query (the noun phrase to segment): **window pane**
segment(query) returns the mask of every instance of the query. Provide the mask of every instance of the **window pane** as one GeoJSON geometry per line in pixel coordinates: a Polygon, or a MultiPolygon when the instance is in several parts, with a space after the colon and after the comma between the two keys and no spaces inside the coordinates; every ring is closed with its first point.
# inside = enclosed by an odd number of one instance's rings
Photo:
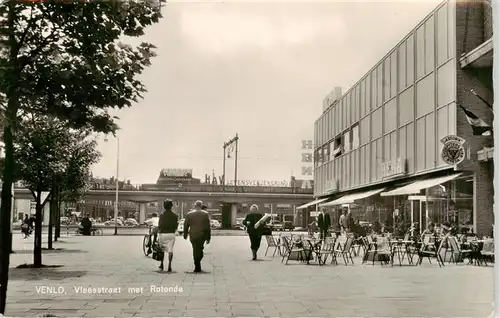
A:
{"type": "Polygon", "coordinates": [[[438,107],[448,104],[455,101],[455,97],[456,93],[455,86],[456,76],[455,63],[454,59],[449,61],[437,70],[437,82],[438,103],[438,107]]]}
{"type": "Polygon", "coordinates": [[[417,118],[431,112],[435,109],[435,95],[434,76],[434,72],[417,83],[417,118]]]}
{"type": "Polygon", "coordinates": [[[406,88],[406,45],[407,44],[403,43],[399,46],[398,51],[398,80],[399,84],[398,87],[398,91],[400,91],[406,88]]]}
{"type": "Polygon", "coordinates": [[[371,73],[366,77],[365,90],[366,96],[365,100],[366,104],[366,111],[368,114],[371,110],[372,105],[371,88],[371,73]]]}
{"type": "Polygon", "coordinates": [[[372,157],[371,164],[371,180],[372,182],[377,180],[377,172],[379,169],[378,170],[377,159],[377,145],[376,141],[373,141],[371,144],[371,159],[372,157]]]}
{"type": "Polygon", "coordinates": [[[365,148],[365,170],[366,168],[365,177],[365,181],[366,183],[370,182],[371,178],[371,174],[372,168],[371,164],[373,161],[371,160],[372,156],[371,148],[371,144],[367,144],[365,148]]]}
{"type": "Polygon", "coordinates": [[[352,147],[353,149],[357,149],[359,146],[359,129],[358,125],[354,125],[356,126],[353,126],[351,131],[352,135],[352,147]]]}
{"type": "Polygon", "coordinates": [[[359,85],[359,90],[360,96],[359,100],[360,114],[359,113],[360,119],[366,114],[365,104],[366,106],[365,99],[365,95],[366,97],[365,90],[365,85],[366,81],[364,80],[362,80],[359,85]]]}
{"type": "Polygon", "coordinates": [[[342,131],[344,131],[347,126],[348,114],[349,114],[348,107],[347,97],[345,97],[342,101],[342,110],[343,116],[342,114],[343,119],[342,126],[342,131]]]}
{"type": "Polygon", "coordinates": [[[410,173],[414,173],[415,171],[414,144],[415,146],[414,139],[414,127],[413,123],[411,123],[407,125],[406,133],[407,141],[406,145],[407,153],[406,157],[408,165],[408,172],[410,173]]]}
{"type": "Polygon", "coordinates": [[[349,131],[343,135],[343,144],[344,152],[346,153],[350,151],[351,150],[350,139],[350,135],[349,131]]]}
{"type": "Polygon", "coordinates": [[[340,103],[337,103],[336,107],[335,108],[335,135],[338,135],[341,129],[340,126],[340,110],[341,108],[340,103]]]}
{"type": "Polygon", "coordinates": [[[351,181],[352,177],[351,170],[351,161],[352,153],[351,153],[349,154],[348,154],[344,157],[346,166],[345,173],[346,188],[352,187],[351,186],[351,181]]]}
{"type": "Polygon", "coordinates": [[[376,161],[377,162],[376,167],[376,180],[380,180],[382,177],[381,165],[384,157],[383,140],[382,138],[379,138],[376,143],[376,147],[377,153],[375,162],[376,161]]]}
{"type": "MultiPolygon", "coordinates": [[[[448,129],[449,131],[448,122],[448,107],[441,107],[437,112],[437,136],[436,140],[439,144],[438,154],[441,154],[442,149],[443,147],[443,143],[439,142],[442,138],[448,135],[448,129]]],[[[442,159],[440,155],[438,155],[437,162],[438,160],[438,166],[445,166],[446,164],[442,159]]]]}
{"type": "Polygon", "coordinates": [[[457,104],[453,103],[448,106],[449,110],[448,111],[448,130],[449,128],[448,134],[451,135],[455,135],[457,134],[457,130],[456,126],[457,122],[456,115],[456,105],[457,104]]]}
{"type": "MultiPolygon", "coordinates": [[[[384,151],[383,155],[381,159],[381,162],[385,162],[390,160],[391,158],[391,145],[390,134],[386,135],[385,135],[383,139],[384,139],[383,148],[384,146],[384,151]]],[[[381,166],[379,164],[379,170],[381,166]]]]}
{"type": "Polygon", "coordinates": [[[435,128],[435,117],[434,112],[426,116],[426,143],[425,147],[426,151],[426,169],[430,169],[435,168],[435,164],[436,160],[435,155],[436,155],[435,146],[436,139],[435,128]]]}
{"type": "Polygon", "coordinates": [[[439,9],[436,14],[437,24],[437,31],[436,29],[437,36],[437,62],[439,65],[445,62],[448,58],[448,17],[447,15],[448,13],[446,4],[439,9]]]}
{"type": "Polygon", "coordinates": [[[378,94],[377,85],[377,69],[376,69],[372,71],[371,76],[371,80],[372,84],[371,93],[372,98],[371,99],[371,108],[372,110],[376,108],[377,106],[377,92],[378,94]]]}
{"type": "Polygon", "coordinates": [[[425,161],[426,155],[425,155],[427,148],[425,144],[426,142],[425,133],[426,125],[425,121],[425,117],[418,119],[417,123],[416,148],[418,149],[416,160],[416,171],[421,171],[425,169],[425,161]]]}
{"type": "Polygon", "coordinates": [[[383,106],[384,112],[384,133],[390,132],[391,131],[397,128],[397,106],[396,99],[393,99],[387,103],[383,106]]]}
{"type": "Polygon", "coordinates": [[[397,158],[397,147],[398,149],[397,132],[395,131],[390,134],[390,139],[391,155],[390,159],[393,160],[397,158]]]}
{"type": "Polygon", "coordinates": [[[360,117],[360,97],[359,99],[360,93],[360,85],[358,84],[355,88],[354,93],[355,91],[354,99],[354,103],[355,107],[354,112],[354,117],[352,120],[352,124],[353,124],[359,121],[360,117]]]}
{"type": "Polygon", "coordinates": [[[413,85],[415,81],[414,76],[415,71],[414,70],[415,66],[414,55],[414,36],[412,35],[410,36],[409,36],[406,42],[406,66],[407,86],[412,85],[413,85]]]}
{"type": "Polygon", "coordinates": [[[370,116],[368,116],[361,120],[360,125],[360,136],[361,136],[360,140],[361,144],[365,144],[370,141],[370,116]]]}
{"type": "Polygon", "coordinates": [[[391,72],[391,68],[390,70],[391,65],[390,56],[384,60],[383,65],[384,69],[383,74],[383,79],[384,97],[383,102],[386,102],[390,97],[390,84],[391,80],[390,78],[391,72]]]}
{"type": "Polygon", "coordinates": [[[329,145],[330,149],[330,160],[333,160],[334,158],[335,142],[331,142],[329,145]]]}
{"type": "Polygon", "coordinates": [[[382,122],[382,108],[378,109],[372,113],[372,121],[371,119],[372,124],[371,127],[372,131],[372,135],[371,136],[372,140],[377,138],[381,136],[382,134],[382,128],[383,128],[381,124],[382,122]]]}
{"type": "Polygon", "coordinates": [[[434,46],[435,41],[434,24],[434,18],[432,15],[425,23],[425,70],[426,74],[430,73],[430,72],[434,71],[435,57],[434,59],[435,50],[434,46]]]}
{"type": "Polygon", "coordinates": [[[451,3],[445,6],[448,8],[448,52],[449,58],[454,57],[456,56],[455,47],[456,43],[455,42],[456,37],[455,33],[456,25],[456,6],[453,4],[455,3],[451,3]]]}
{"type": "Polygon", "coordinates": [[[396,96],[397,92],[397,85],[398,83],[397,78],[398,74],[397,69],[398,63],[397,56],[397,50],[395,50],[391,55],[391,66],[390,87],[391,85],[390,96],[392,97],[396,96]]]}
{"type": "Polygon", "coordinates": [[[350,168],[351,180],[350,185],[351,183],[351,187],[355,187],[358,186],[358,180],[359,170],[356,163],[357,162],[358,150],[354,150],[351,156],[351,164],[350,168]]]}
{"type": "Polygon", "coordinates": [[[334,110],[332,107],[330,110],[330,118],[331,132],[330,139],[334,137],[335,136],[334,119],[334,110]]]}
{"type": "Polygon", "coordinates": [[[382,105],[383,103],[383,64],[380,64],[377,68],[377,107],[382,105]]]}
{"type": "Polygon", "coordinates": [[[399,124],[401,126],[405,125],[409,122],[414,120],[414,96],[413,87],[410,87],[399,95],[398,104],[399,110],[398,108],[399,124]]]}
{"type": "Polygon", "coordinates": [[[406,158],[406,142],[407,144],[406,135],[406,126],[402,127],[398,130],[399,134],[399,142],[398,157],[403,159],[406,158]]]}
{"type": "Polygon", "coordinates": [[[425,75],[425,24],[423,24],[417,29],[416,34],[416,44],[415,42],[416,48],[416,76],[417,80],[421,78],[425,75]]]}
{"type": "Polygon", "coordinates": [[[361,149],[360,147],[359,157],[360,165],[358,165],[360,174],[359,179],[361,185],[365,183],[365,170],[364,166],[366,161],[365,158],[365,151],[366,147],[362,147],[361,149]]]}

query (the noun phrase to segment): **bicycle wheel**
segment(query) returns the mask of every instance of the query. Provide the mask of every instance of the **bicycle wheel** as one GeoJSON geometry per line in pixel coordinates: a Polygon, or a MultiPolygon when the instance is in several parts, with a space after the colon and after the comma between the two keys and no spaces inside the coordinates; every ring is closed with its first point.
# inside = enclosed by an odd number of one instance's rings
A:
{"type": "Polygon", "coordinates": [[[143,239],[143,251],[146,257],[147,255],[148,257],[148,253],[147,252],[149,248],[148,245],[149,239],[149,235],[145,235],[143,239]]]}

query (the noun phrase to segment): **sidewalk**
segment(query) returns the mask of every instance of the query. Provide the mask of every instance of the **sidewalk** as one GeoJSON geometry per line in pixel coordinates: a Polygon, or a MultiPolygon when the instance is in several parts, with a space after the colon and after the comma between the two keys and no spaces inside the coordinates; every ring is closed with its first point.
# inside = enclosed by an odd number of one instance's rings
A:
{"type": "MultiPolygon", "coordinates": [[[[42,257],[45,265],[65,265],[59,268],[27,269],[10,269],[7,316],[35,316],[49,313],[65,317],[96,317],[103,316],[128,317],[181,316],[202,317],[217,316],[221,317],[236,316],[256,317],[267,316],[293,317],[302,316],[328,316],[441,317],[486,317],[492,312],[493,292],[493,267],[456,266],[452,265],[440,268],[435,264],[425,264],[420,267],[385,267],[360,264],[360,258],[355,258],[355,266],[322,266],[297,264],[283,265],[280,258],[264,257],[265,241],[260,252],[264,260],[256,262],[249,261],[250,255],[248,237],[215,237],[207,247],[203,266],[208,273],[194,274],[187,272],[192,270],[190,243],[177,236],[173,268],[176,272],[169,274],[157,272],[157,263],[143,255],[141,249],[142,237],[86,237],[76,236],[62,239],[55,247],[65,249],[47,253],[42,257]]],[[[16,238],[14,248],[18,253],[12,255],[11,267],[27,262],[32,263],[32,255],[20,251],[31,249],[32,241],[16,238]]]]}

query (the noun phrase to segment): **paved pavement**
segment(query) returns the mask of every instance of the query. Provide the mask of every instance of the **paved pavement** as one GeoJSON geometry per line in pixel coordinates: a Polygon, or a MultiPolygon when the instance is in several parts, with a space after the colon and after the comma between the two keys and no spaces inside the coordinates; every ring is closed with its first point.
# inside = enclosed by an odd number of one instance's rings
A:
{"type": "MultiPolygon", "coordinates": [[[[273,316],[288,317],[411,317],[487,317],[492,312],[493,292],[493,267],[479,267],[463,265],[450,265],[443,268],[425,262],[421,267],[385,267],[360,264],[360,258],[355,258],[355,265],[321,266],[296,264],[292,262],[288,265],[281,264],[279,257],[263,257],[265,247],[261,252],[263,260],[256,262],[249,261],[248,238],[217,236],[207,247],[203,274],[188,273],[192,268],[190,244],[177,236],[173,273],[169,274],[157,272],[157,263],[142,254],[140,237],[120,236],[89,237],[75,236],[65,238],[55,246],[61,250],[44,253],[43,261],[47,265],[64,265],[59,268],[29,269],[10,268],[7,316],[32,316],[52,314],[62,317],[111,317],[152,317],[157,316],[226,317],[230,316],[251,317],[273,316]],[[86,290],[90,287],[101,290],[86,290]]],[[[14,249],[17,253],[12,255],[11,267],[32,262],[32,241],[16,235],[14,239],[14,249]]]]}

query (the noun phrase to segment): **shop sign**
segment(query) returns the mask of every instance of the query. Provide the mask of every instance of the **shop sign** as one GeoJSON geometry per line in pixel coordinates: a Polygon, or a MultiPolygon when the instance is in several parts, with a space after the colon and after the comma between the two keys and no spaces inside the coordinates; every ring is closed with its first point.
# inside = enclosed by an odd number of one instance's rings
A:
{"type": "Polygon", "coordinates": [[[191,179],[192,177],[192,169],[163,169],[161,173],[161,175],[162,179],[166,180],[171,179],[175,180],[178,179],[191,179]]]}
{"type": "Polygon", "coordinates": [[[441,153],[442,158],[445,163],[451,165],[455,165],[459,164],[465,160],[466,155],[465,146],[464,148],[465,140],[462,138],[454,135],[450,135],[441,139],[441,143],[443,143],[443,147],[441,153]]]}
{"type": "Polygon", "coordinates": [[[385,161],[382,164],[382,178],[388,178],[395,177],[406,174],[405,164],[405,160],[401,158],[396,158],[396,159],[385,161]]]}
{"type": "MultiPolygon", "coordinates": [[[[237,186],[244,186],[267,187],[290,187],[290,181],[283,180],[283,181],[249,180],[237,180],[236,183],[237,186]]],[[[224,185],[224,180],[223,176],[216,177],[215,174],[211,176],[207,174],[205,176],[205,184],[216,185],[224,185]]],[[[226,185],[230,186],[234,186],[235,184],[234,180],[227,180],[226,185]]]]}

